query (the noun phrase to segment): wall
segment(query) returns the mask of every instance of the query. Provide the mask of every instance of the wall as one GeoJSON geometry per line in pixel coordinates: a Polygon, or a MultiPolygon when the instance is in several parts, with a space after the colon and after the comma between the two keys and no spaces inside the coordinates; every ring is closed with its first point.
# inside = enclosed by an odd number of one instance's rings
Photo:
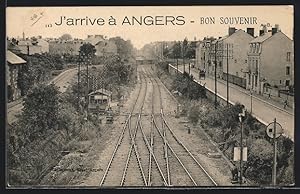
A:
{"type": "Polygon", "coordinates": [[[39,39],[38,41],[38,45],[42,47],[41,48],[42,53],[49,53],[49,43],[46,41],[42,39],[39,39]]]}
{"type": "MultiPolygon", "coordinates": [[[[206,88],[206,92],[207,98],[211,100],[212,101],[216,100],[215,99],[215,96],[214,91],[208,88],[206,88]]],[[[217,100],[218,104],[220,104],[222,106],[226,106],[227,104],[226,98],[223,98],[225,97],[219,95],[218,93],[217,95],[217,100]]],[[[169,64],[168,70],[169,68],[169,73],[172,75],[176,75],[177,70],[176,67],[173,66],[169,64]]],[[[204,85],[196,80],[193,81],[201,85],[202,86],[204,85]]],[[[229,102],[232,106],[234,103],[230,101],[229,102]]],[[[183,72],[179,70],[178,72],[181,73],[183,72]]]]}
{"type": "MultiPolygon", "coordinates": [[[[41,54],[42,52],[42,47],[38,45],[29,45],[29,55],[37,54],[41,54]]],[[[28,46],[26,45],[18,45],[18,47],[19,47],[21,51],[19,51],[23,54],[28,54],[28,46]]]]}
{"type": "Polygon", "coordinates": [[[246,79],[245,74],[242,72],[246,71],[248,66],[246,61],[248,57],[247,55],[250,41],[254,39],[255,38],[242,30],[239,30],[227,38],[223,40],[223,56],[222,60],[223,66],[223,72],[227,74],[227,61],[226,57],[227,55],[227,51],[226,53],[227,48],[226,44],[229,44],[228,47],[229,52],[228,53],[229,56],[228,61],[228,70],[229,74],[242,78],[246,79]]]}
{"type": "Polygon", "coordinates": [[[61,54],[59,55],[65,54],[78,55],[80,47],[84,44],[84,41],[50,41],[49,44],[49,53],[52,54],[61,54]]]}
{"type": "Polygon", "coordinates": [[[260,76],[266,78],[267,82],[272,85],[278,85],[276,86],[284,85],[286,79],[290,79],[290,85],[294,85],[294,66],[293,41],[291,40],[285,35],[281,32],[278,32],[262,44],[261,62],[260,67],[260,76]],[[288,64],[291,68],[290,76],[286,76],[286,67],[288,64]],[[291,52],[290,62],[286,61],[287,52],[291,52]],[[282,81],[280,85],[280,80],[282,81]]]}

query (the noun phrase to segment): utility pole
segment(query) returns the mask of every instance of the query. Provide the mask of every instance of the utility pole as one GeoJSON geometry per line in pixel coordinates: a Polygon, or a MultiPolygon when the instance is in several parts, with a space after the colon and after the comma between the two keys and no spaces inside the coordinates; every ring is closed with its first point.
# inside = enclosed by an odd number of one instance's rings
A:
{"type": "Polygon", "coordinates": [[[185,69],[184,56],[184,46],[182,41],[181,51],[183,66],[183,73],[185,73],[185,69]]]}
{"type": "Polygon", "coordinates": [[[86,92],[86,96],[87,110],[86,108],[87,114],[87,121],[88,119],[88,110],[89,100],[88,96],[89,90],[89,70],[88,69],[90,61],[90,56],[88,53],[87,58],[86,65],[87,65],[86,69],[87,77],[87,85],[86,92]]]}
{"type": "Polygon", "coordinates": [[[227,58],[227,79],[226,77],[227,85],[227,107],[229,104],[229,66],[228,59],[229,61],[228,57],[229,59],[228,51],[229,53],[228,48],[228,43],[227,45],[227,49],[226,47],[227,51],[226,54],[227,52],[226,60],[227,58]]]}
{"type": "Polygon", "coordinates": [[[82,62],[82,55],[80,51],[79,52],[78,67],[78,93],[77,91],[78,97],[78,111],[80,108],[80,73],[81,69],[80,71],[80,66],[82,62]]]}
{"type": "Polygon", "coordinates": [[[277,145],[276,134],[277,136],[276,131],[276,118],[274,118],[274,123],[273,138],[273,148],[274,152],[273,161],[273,167],[272,180],[273,186],[276,186],[276,179],[277,175],[276,175],[277,159],[277,145]]]}
{"type": "Polygon", "coordinates": [[[243,124],[241,120],[240,124],[241,122],[241,134],[240,145],[241,143],[240,147],[241,151],[240,149],[240,185],[244,184],[243,183],[243,169],[242,171],[243,167],[243,124]]]}
{"type": "Polygon", "coordinates": [[[215,71],[214,73],[215,79],[215,109],[217,109],[217,47],[218,41],[216,41],[215,46],[215,69],[214,67],[215,71]]]}

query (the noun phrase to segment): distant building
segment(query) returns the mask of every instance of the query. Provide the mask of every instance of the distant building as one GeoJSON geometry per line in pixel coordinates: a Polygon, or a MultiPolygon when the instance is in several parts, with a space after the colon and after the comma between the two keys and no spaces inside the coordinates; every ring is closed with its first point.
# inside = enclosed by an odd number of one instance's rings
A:
{"type": "Polygon", "coordinates": [[[63,55],[67,54],[72,55],[78,55],[79,53],[80,47],[85,43],[87,43],[83,40],[77,39],[72,40],[68,40],[52,39],[53,40],[49,40],[49,53],[52,54],[56,54],[63,55]]]}
{"type": "Polygon", "coordinates": [[[23,65],[26,65],[26,61],[12,52],[8,50],[7,49],[6,54],[7,67],[6,70],[6,79],[7,83],[8,99],[9,101],[13,101],[21,97],[21,92],[19,88],[17,83],[18,81],[18,75],[23,65]]]}
{"type": "Polygon", "coordinates": [[[95,55],[98,56],[106,56],[113,55],[117,54],[117,46],[114,41],[110,41],[106,39],[105,38],[103,35],[88,35],[87,39],[85,39],[85,41],[91,44],[96,47],[96,51],[95,55]]]}
{"type": "Polygon", "coordinates": [[[26,40],[19,40],[17,43],[17,45],[20,49],[22,54],[32,55],[35,54],[42,54],[42,47],[40,44],[39,46],[37,41],[33,41],[33,40],[28,39],[26,40]]]}
{"type": "Polygon", "coordinates": [[[266,92],[268,85],[279,89],[283,89],[295,84],[294,83],[294,45],[293,41],[282,32],[278,30],[278,25],[277,28],[271,28],[273,29],[268,31],[265,29],[260,31],[260,36],[251,41],[248,47],[248,62],[247,89],[251,89],[256,92],[260,94],[266,92]]]}
{"type": "Polygon", "coordinates": [[[195,54],[195,65],[198,70],[205,70],[207,74],[212,69],[208,67],[212,66],[211,65],[210,52],[210,46],[212,45],[212,41],[213,41],[216,39],[212,37],[210,38],[205,37],[203,40],[198,42],[196,47],[195,54]]]}
{"type": "Polygon", "coordinates": [[[41,38],[38,38],[37,41],[37,45],[41,46],[41,52],[44,53],[49,53],[49,43],[45,40],[41,38]]]}

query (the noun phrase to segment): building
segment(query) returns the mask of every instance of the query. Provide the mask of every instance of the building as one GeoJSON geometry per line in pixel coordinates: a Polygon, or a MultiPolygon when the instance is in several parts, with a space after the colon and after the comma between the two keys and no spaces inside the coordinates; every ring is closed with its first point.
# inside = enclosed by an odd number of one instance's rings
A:
{"type": "Polygon", "coordinates": [[[211,38],[205,37],[203,40],[198,42],[196,46],[195,55],[195,65],[198,70],[205,70],[208,74],[211,69],[211,68],[208,67],[211,65],[210,56],[210,47],[212,43],[215,39],[216,38],[210,37],[211,38]]]}
{"type": "Polygon", "coordinates": [[[95,45],[94,45],[96,49],[96,51],[95,55],[98,56],[109,56],[116,55],[117,53],[117,46],[113,41],[105,40],[104,41],[100,41],[95,45]]]}
{"type": "Polygon", "coordinates": [[[81,46],[85,43],[87,43],[83,40],[78,39],[70,40],[52,39],[53,40],[49,40],[49,53],[52,54],[67,55],[65,54],[74,55],[79,55],[79,51],[81,46]]]}
{"type": "Polygon", "coordinates": [[[227,35],[217,40],[217,62],[219,70],[217,73],[220,78],[227,80],[227,69],[228,71],[228,76],[229,82],[240,86],[246,89],[246,74],[248,66],[247,60],[248,56],[248,50],[249,44],[254,38],[254,28],[247,28],[246,32],[240,29],[238,30],[232,27],[229,27],[227,35]],[[228,63],[228,69],[226,68],[228,63]]]}
{"type": "Polygon", "coordinates": [[[20,49],[22,54],[32,55],[35,54],[42,54],[42,46],[38,44],[37,40],[32,40],[28,39],[26,40],[21,40],[17,41],[17,45],[20,49]]]}
{"type": "Polygon", "coordinates": [[[103,112],[109,107],[110,107],[111,102],[112,92],[109,91],[102,88],[90,93],[88,96],[89,101],[88,108],[90,111],[94,113],[103,112]]]}
{"type": "Polygon", "coordinates": [[[113,55],[117,54],[117,46],[114,41],[107,40],[103,35],[88,35],[88,36],[85,40],[85,42],[87,42],[95,46],[96,50],[95,56],[106,56],[113,55]]]}
{"type": "Polygon", "coordinates": [[[294,45],[293,41],[282,32],[280,31],[277,24],[276,27],[271,30],[267,31],[266,28],[264,30],[260,30],[259,36],[250,42],[248,49],[248,74],[246,78],[247,80],[247,89],[251,89],[259,94],[266,93],[269,87],[280,89],[285,89],[294,84],[294,45]]]}
{"type": "Polygon", "coordinates": [[[18,81],[18,75],[23,65],[26,65],[26,61],[12,52],[8,50],[6,52],[7,67],[6,65],[6,73],[7,87],[8,99],[9,101],[13,101],[21,97],[21,92],[19,88],[17,83],[18,81]]]}
{"type": "Polygon", "coordinates": [[[49,42],[45,41],[47,40],[42,39],[42,37],[38,37],[37,41],[37,45],[40,46],[41,46],[41,52],[44,53],[49,53],[49,42]]]}
{"type": "Polygon", "coordinates": [[[80,39],[68,40],[55,39],[49,40],[49,53],[51,54],[68,55],[79,55],[80,47],[84,44],[89,43],[96,47],[96,51],[95,55],[97,56],[112,55],[117,54],[117,47],[115,43],[104,38],[103,35],[88,35],[88,37],[84,40],[80,39]]]}

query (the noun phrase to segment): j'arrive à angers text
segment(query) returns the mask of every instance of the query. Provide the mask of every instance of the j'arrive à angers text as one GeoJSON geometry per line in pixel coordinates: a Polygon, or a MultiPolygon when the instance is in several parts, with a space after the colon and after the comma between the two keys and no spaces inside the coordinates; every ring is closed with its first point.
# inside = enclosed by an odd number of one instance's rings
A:
{"type": "MultiPolygon", "coordinates": [[[[122,20],[120,24],[123,25],[145,25],[149,26],[152,25],[182,25],[186,24],[186,18],[183,16],[125,16],[122,20]]],[[[106,24],[113,25],[118,25],[116,20],[112,15],[106,20],[100,17],[94,18],[88,16],[79,18],[60,16],[58,20],[55,23],[56,26],[66,25],[69,26],[88,26],[99,25],[101,26],[106,24]]],[[[202,24],[257,24],[257,17],[217,17],[219,18],[211,17],[199,17],[195,23],[202,24]]]]}

